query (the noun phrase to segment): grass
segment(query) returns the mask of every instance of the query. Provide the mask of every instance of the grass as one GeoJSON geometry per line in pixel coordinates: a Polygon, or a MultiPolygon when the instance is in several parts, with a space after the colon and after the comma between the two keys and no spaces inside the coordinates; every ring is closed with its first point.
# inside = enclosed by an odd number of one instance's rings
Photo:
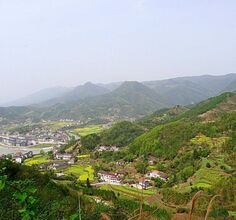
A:
{"type": "Polygon", "coordinates": [[[233,217],[233,219],[236,219],[236,211],[229,211],[229,216],[233,217]]]}
{"type": "Polygon", "coordinates": [[[221,170],[212,168],[200,168],[195,174],[195,178],[194,185],[199,184],[204,184],[209,186],[210,187],[214,185],[212,184],[216,184],[226,175],[221,170]]]}
{"type": "Polygon", "coordinates": [[[150,165],[149,167],[148,165],[148,170],[153,170],[157,169],[156,166],[152,165],[150,165]]]}
{"type": "MultiPolygon", "coordinates": [[[[125,186],[120,186],[116,185],[112,186],[112,187],[120,191],[124,191],[122,192],[136,194],[140,196],[142,192],[142,190],[141,189],[133,188],[135,187],[125,186]]],[[[149,189],[145,189],[147,190],[143,190],[143,193],[145,195],[151,195],[155,194],[155,192],[149,189]]]]}
{"type": "Polygon", "coordinates": [[[204,135],[201,135],[197,136],[195,138],[191,139],[191,143],[195,145],[199,145],[206,144],[211,147],[213,146],[212,139],[204,135]]]}
{"type": "MultiPolygon", "coordinates": [[[[100,188],[104,190],[113,190],[114,192],[118,192],[126,196],[130,197],[134,197],[139,198],[141,196],[142,190],[140,189],[139,189],[132,187],[128,186],[112,185],[110,186],[106,184],[104,186],[103,184],[100,188]]],[[[150,196],[155,194],[156,193],[152,190],[148,189],[147,190],[143,190],[143,193],[144,196],[150,196]]]]}
{"type": "Polygon", "coordinates": [[[201,168],[195,173],[194,178],[192,184],[192,186],[186,186],[178,190],[178,191],[183,192],[189,192],[191,191],[191,187],[194,187],[206,189],[210,189],[215,185],[222,180],[225,175],[226,174],[222,171],[218,169],[210,168],[201,168]]]}
{"type": "Polygon", "coordinates": [[[54,122],[50,122],[49,125],[50,126],[55,128],[59,128],[63,127],[67,125],[71,125],[75,123],[74,122],[62,121],[52,121],[54,122]]]}
{"type": "Polygon", "coordinates": [[[82,154],[84,155],[80,155],[76,157],[80,159],[81,158],[90,158],[90,154],[82,154]]]}
{"type": "Polygon", "coordinates": [[[223,164],[226,169],[227,170],[232,168],[228,166],[223,163],[222,160],[217,159],[205,158],[204,158],[202,162],[201,167],[199,170],[197,170],[193,177],[191,186],[188,184],[182,184],[184,185],[178,187],[177,190],[178,191],[183,193],[186,192],[190,192],[192,187],[194,187],[206,189],[210,189],[215,185],[221,181],[227,174],[226,175],[225,171],[220,168],[223,164]],[[206,165],[208,162],[211,166],[211,168],[207,168],[206,165]]]}
{"type": "Polygon", "coordinates": [[[208,162],[210,165],[216,167],[214,168],[220,170],[222,166],[223,168],[224,166],[225,171],[231,171],[232,169],[232,167],[228,165],[224,162],[225,160],[225,155],[221,154],[216,156],[214,157],[216,158],[208,158],[203,159],[202,164],[203,167],[205,167],[208,162]]]}
{"type": "Polygon", "coordinates": [[[99,133],[103,130],[102,125],[93,125],[86,127],[82,128],[78,128],[74,129],[74,132],[79,135],[82,136],[84,136],[95,133],[99,133]]]}
{"type": "Polygon", "coordinates": [[[34,157],[26,159],[24,162],[25,165],[29,166],[41,164],[49,162],[51,160],[49,160],[47,155],[43,156],[45,155],[35,155],[34,157]]]}
{"type": "Polygon", "coordinates": [[[87,180],[88,177],[90,181],[94,181],[94,170],[92,166],[83,167],[79,165],[73,165],[69,167],[65,172],[67,174],[71,174],[77,177],[78,179],[78,181],[82,181],[83,182],[87,180]]]}

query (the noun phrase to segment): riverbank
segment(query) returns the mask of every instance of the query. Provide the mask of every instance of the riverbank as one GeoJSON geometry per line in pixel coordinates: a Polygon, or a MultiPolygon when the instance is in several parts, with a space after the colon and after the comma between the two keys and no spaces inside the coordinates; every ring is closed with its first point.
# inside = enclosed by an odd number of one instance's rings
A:
{"type": "Polygon", "coordinates": [[[31,147],[23,147],[9,146],[0,144],[0,155],[5,154],[5,155],[10,154],[14,154],[18,152],[25,153],[31,151],[34,153],[32,154],[36,154],[40,153],[41,150],[45,150],[43,151],[47,152],[53,149],[53,147],[38,148],[36,147],[37,148],[31,147]]]}

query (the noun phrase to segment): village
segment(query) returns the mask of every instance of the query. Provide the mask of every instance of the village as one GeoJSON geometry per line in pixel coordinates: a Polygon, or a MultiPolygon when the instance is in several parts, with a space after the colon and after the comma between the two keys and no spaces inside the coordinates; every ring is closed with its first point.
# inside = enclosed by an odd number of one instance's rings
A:
{"type": "Polygon", "coordinates": [[[21,134],[18,132],[14,132],[12,133],[4,131],[0,132],[0,144],[10,146],[23,146],[25,147],[30,146],[34,146],[40,144],[65,144],[69,139],[69,137],[67,133],[62,131],[53,131],[49,129],[43,129],[35,128],[34,130],[30,131],[25,134],[21,134]]]}
{"type": "MultiPolygon", "coordinates": [[[[31,151],[24,153],[17,153],[11,156],[7,155],[2,155],[1,158],[9,159],[19,164],[32,166],[39,170],[43,172],[49,171],[54,173],[56,179],[63,180],[70,179],[74,176],[78,182],[84,182],[89,181],[93,187],[101,187],[105,185],[122,186],[126,186],[139,189],[140,190],[147,190],[152,188],[155,184],[155,179],[158,179],[164,182],[168,181],[168,175],[156,169],[150,170],[144,174],[136,172],[134,166],[135,163],[122,160],[112,162],[106,166],[105,170],[98,168],[96,164],[100,164],[100,168],[104,165],[102,160],[93,158],[93,154],[99,153],[101,154],[105,152],[117,152],[120,150],[115,146],[101,146],[97,147],[93,153],[89,154],[79,154],[78,149],[67,152],[62,153],[59,146],[52,148],[52,151],[46,152],[41,151],[40,154],[35,154],[31,151]],[[110,165],[111,169],[107,169],[110,165]]],[[[153,160],[150,160],[148,164],[153,165],[153,160]]]]}
{"type": "Polygon", "coordinates": [[[110,184],[114,187],[129,187],[129,189],[144,190],[146,191],[155,189],[156,182],[161,181],[164,183],[168,181],[168,175],[159,170],[155,166],[155,158],[148,158],[149,169],[144,173],[140,172],[136,167],[140,161],[127,161],[122,159],[114,161],[112,160],[104,160],[103,155],[119,153],[120,148],[114,145],[104,145],[98,146],[92,151],[81,151],[80,146],[80,136],[89,134],[91,132],[99,131],[102,129],[109,128],[111,124],[100,126],[91,126],[83,128],[76,128],[82,122],[66,120],[56,122],[45,121],[35,126],[32,123],[29,128],[24,124],[23,129],[15,129],[10,131],[6,129],[0,130],[0,145],[14,147],[18,150],[11,154],[1,155],[0,157],[11,160],[22,165],[32,166],[44,173],[49,172],[54,174],[54,178],[58,181],[76,181],[83,184],[89,181],[92,187],[103,188],[110,184]],[[31,147],[38,148],[37,152],[30,149],[31,147]],[[20,151],[24,148],[29,151],[20,151]],[[73,140],[71,146],[67,145],[73,140]]]}

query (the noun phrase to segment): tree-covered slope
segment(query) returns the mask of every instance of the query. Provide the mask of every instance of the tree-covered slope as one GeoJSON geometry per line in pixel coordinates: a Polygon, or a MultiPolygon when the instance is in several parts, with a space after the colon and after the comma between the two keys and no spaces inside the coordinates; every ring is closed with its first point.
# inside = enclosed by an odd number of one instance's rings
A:
{"type": "Polygon", "coordinates": [[[229,92],[233,91],[232,89],[233,83],[236,79],[236,74],[228,74],[226,75],[214,76],[210,75],[194,76],[184,77],[180,77],[171,79],[154,81],[144,82],[145,85],[151,88],[167,99],[169,104],[174,105],[182,105],[195,104],[210,97],[218,95],[223,92],[229,92]]]}
{"type": "Polygon", "coordinates": [[[127,121],[123,121],[115,124],[110,128],[101,132],[100,134],[94,134],[88,135],[84,137],[81,137],[81,142],[82,146],[91,150],[100,145],[111,146],[123,147],[128,145],[131,142],[138,136],[142,134],[144,132],[144,128],[136,124],[127,121]]]}
{"type": "MultiPolygon", "coordinates": [[[[196,105],[188,110],[176,115],[175,117],[171,118],[164,123],[161,123],[149,131],[138,137],[130,144],[130,149],[133,153],[140,154],[153,154],[157,156],[162,157],[170,158],[174,157],[179,149],[184,146],[194,137],[199,133],[207,133],[207,134],[216,132],[215,136],[216,135],[220,125],[218,122],[223,120],[224,116],[233,116],[236,109],[236,95],[233,93],[225,93],[221,95],[207,100],[196,105]]],[[[226,120],[223,124],[228,122],[226,120]]]]}
{"type": "Polygon", "coordinates": [[[143,133],[144,131],[145,130],[141,127],[137,125],[130,122],[124,122],[126,121],[115,124],[112,128],[111,128],[101,133],[101,144],[106,145],[114,145],[120,147],[125,146],[129,143],[136,137],[143,133]]]}

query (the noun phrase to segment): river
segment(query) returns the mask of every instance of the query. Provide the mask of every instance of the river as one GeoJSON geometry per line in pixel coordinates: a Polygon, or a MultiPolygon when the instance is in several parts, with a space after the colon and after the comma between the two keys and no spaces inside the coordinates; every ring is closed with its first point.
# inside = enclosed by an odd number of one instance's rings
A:
{"type": "Polygon", "coordinates": [[[20,152],[25,153],[31,151],[35,154],[38,154],[41,150],[45,150],[43,151],[47,152],[49,151],[52,150],[52,147],[40,148],[26,147],[22,147],[8,146],[4,146],[0,145],[0,155],[3,154],[7,155],[8,154],[16,154],[14,153],[20,152]]]}

